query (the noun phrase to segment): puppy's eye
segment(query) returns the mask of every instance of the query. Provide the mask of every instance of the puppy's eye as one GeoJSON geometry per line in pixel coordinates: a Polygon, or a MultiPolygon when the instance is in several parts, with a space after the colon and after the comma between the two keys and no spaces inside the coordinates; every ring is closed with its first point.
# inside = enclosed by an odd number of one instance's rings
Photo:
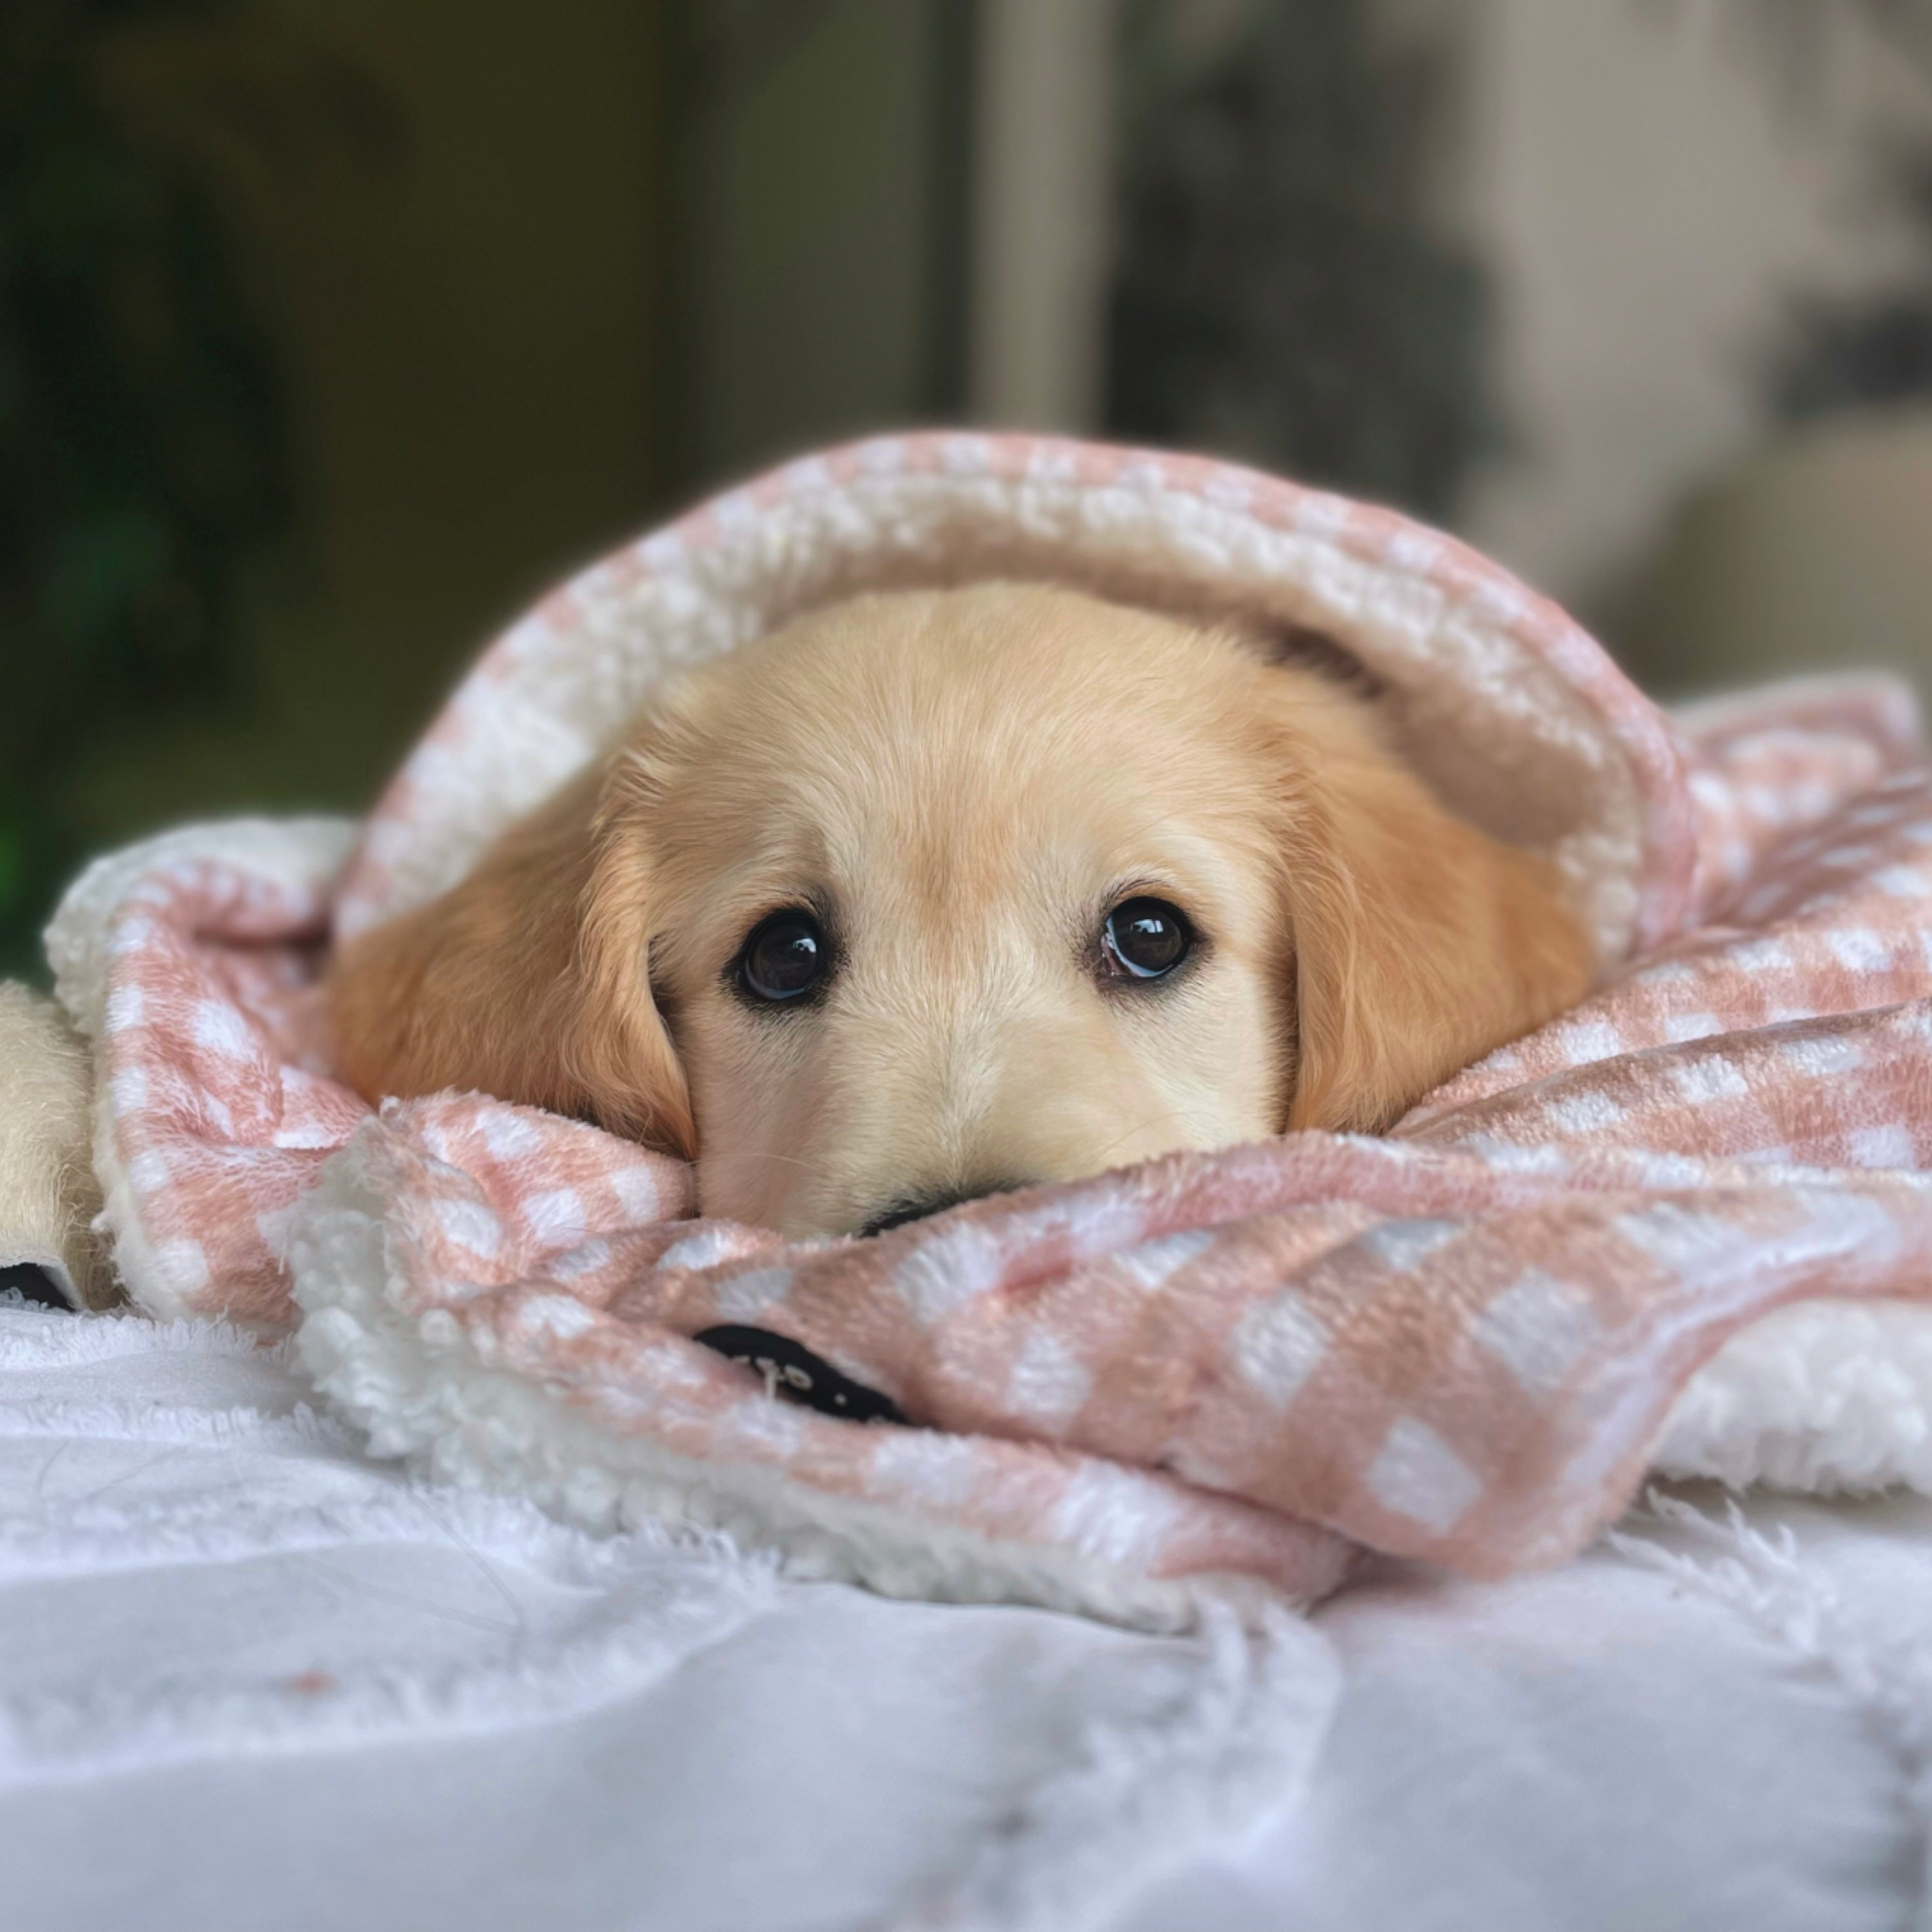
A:
{"type": "Polygon", "coordinates": [[[772,914],[754,928],[746,941],[738,962],[738,977],[746,991],[760,1000],[776,1003],[792,1000],[811,991],[824,976],[828,952],[818,922],[808,913],[794,908],[772,914]]]}
{"type": "Polygon", "coordinates": [[[1184,915],[1173,904],[1149,896],[1126,900],[1108,914],[1102,932],[1102,968],[1112,976],[1148,981],[1166,976],[1186,958],[1193,946],[1193,932],[1184,915]]]}

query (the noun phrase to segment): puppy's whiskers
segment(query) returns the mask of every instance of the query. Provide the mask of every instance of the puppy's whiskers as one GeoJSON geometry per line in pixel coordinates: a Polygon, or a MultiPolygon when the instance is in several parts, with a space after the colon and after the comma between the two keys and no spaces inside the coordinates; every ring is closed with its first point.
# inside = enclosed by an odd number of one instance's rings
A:
{"type": "Polygon", "coordinates": [[[1098,1171],[1099,1166],[1105,1164],[1113,1153],[1126,1142],[1144,1132],[1184,1118],[1182,1110],[1173,1109],[1146,1118],[1096,1150],[1093,1157],[1098,1171]]]}
{"type": "Polygon", "coordinates": [[[788,1164],[809,1171],[812,1164],[802,1158],[784,1154],[776,1149],[761,1148],[754,1150],[758,1159],[766,1161],[788,1164]]]}

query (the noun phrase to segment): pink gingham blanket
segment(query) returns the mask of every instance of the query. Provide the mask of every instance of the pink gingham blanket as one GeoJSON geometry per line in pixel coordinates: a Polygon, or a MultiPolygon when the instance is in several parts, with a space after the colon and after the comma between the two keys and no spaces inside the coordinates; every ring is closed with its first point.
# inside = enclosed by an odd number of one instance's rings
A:
{"type": "Polygon", "coordinates": [[[63,998],[98,1043],[100,1165],[118,1264],[135,1298],[155,1311],[292,1322],[319,1385],[387,1450],[604,1522],[646,1511],[720,1524],[812,1568],[929,1594],[1022,1596],[1136,1616],[1167,1614],[1198,1585],[1318,1595],[1363,1545],[1491,1576],[1573,1552],[1627,1503],[1678,1390],[1728,1336],[1796,1298],[1922,1296],[1932,1265],[1932,779],[1904,694],[1880,682],[1786,689],[1666,719],[1558,611],[1458,544],[1393,517],[1218,465],[1024,439],[902,438],[795,464],[608,560],[538,608],[487,656],[358,838],[333,824],[248,824],[176,834],[94,867],[49,934],[63,998]],[[506,821],[601,748],[665,663],[715,652],[856,585],[997,571],[1051,573],[1169,602],[1321,623],[1384,679],[1459,802],[1533,836],[1568,870],[1599,934],[1606,976],[1584,1006],[1453,1078],[1384,1139],[1310,1133],[975,1204],[868,1240],[790,1244],[758,1229],[693,1220],[686,1168],[586,1126],[469,1094],[369,1108],[329,1077],[314,982],[328,940],[440,889],[506,821]],[[762,1378],[688,1338],[722,1323],[784,1335],[899,1407],[907,1424],[850,1422],[778,1401],[762,1378]]]}

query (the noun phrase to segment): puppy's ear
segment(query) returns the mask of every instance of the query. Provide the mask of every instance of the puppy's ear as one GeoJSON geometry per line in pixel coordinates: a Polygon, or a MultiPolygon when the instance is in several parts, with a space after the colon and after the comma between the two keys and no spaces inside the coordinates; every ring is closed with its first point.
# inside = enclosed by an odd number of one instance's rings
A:
{"type": "Polygon", "coordinates": [[[649,864],[632,819],[602,807],[602,774],[590,773],[497,842],[466,879],[440,898],[363,936],[346,947],[329,976],[334,1055],[338,1075],[368,1098],[417,1096],[455,1087],[580,1118],[665,1150],[692,1156],[696,1140],[686,1079],[651,994],[647,974],[649,864]]]}
{"type": "Polygon", "coordinates": [[[1448,1076],[1582,999],[1591,981],[1591,951],[1582,926],[1559,898],[1553,873],[1541,860],[1497,842],[1453,816],[1393,754],[1384,749],[1339,694],[1329,730],[1297,732],[1287,888],[1296,958],[1298,1066],[1288,1126],[1379,1132],[1448,1076]]]}

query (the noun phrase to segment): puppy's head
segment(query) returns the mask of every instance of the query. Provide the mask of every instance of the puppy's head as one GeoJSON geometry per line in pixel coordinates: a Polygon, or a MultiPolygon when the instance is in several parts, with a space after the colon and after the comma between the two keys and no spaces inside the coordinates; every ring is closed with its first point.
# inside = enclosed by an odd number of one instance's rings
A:
{"type": "Polygon", "coordinates": [[[1454,1070],[1580,998],[1588,981],[1587,944],[1541,865],[1455,819],[1384,746],[1364,701],[1318,674],[1272,662],[1239,640],[1058,590],[992,584],[959,591],[868,596],[826,610],[670,688],[615,760],[500,843],[462,886],[350,948],[334,975],[338,1061],[370,1095],[466,1086],[575,1114],[697,1158],[703,1210],[798,1232],[873,1229],[968,1196],[1309,1126],[1376,1130],[1454,1070]]]}

